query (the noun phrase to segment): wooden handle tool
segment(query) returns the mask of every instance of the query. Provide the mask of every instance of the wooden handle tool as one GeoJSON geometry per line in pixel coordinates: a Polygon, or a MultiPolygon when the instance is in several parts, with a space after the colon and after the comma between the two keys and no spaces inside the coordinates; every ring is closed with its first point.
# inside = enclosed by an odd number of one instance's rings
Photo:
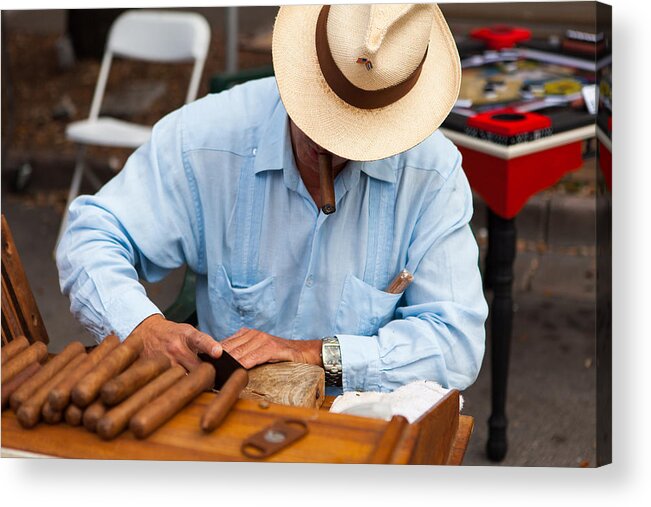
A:
{"type": "Polygon", "coordinates": [[[216,429],[224,420],[232,407],[237,401],[241,393],[247,385],[249,380],[247,371],[241,368],[233,372],[213,401],[208,405],[203,414],[201,420],[201,429],[205,432],[210,432],[216,429]]]}
{"type": "Polygon", "coordinates": [[[134,337],[130,337],[112,351],[87,374],[79,380],[72,390],[71,395],[72,401],[81,408],[85,408],[96,399],[103,385],[109,380],[120,373],[136,360],[143,349],[143,344],[141,339],[134,337]]]}
{"type": "Polygon", "coordinates": [[[109,440],[115,437],[127,427],[132,416],[145,406],[145,405],[168,389],[185,376],[185,370],[182,366],[176,365],[162,373],[148,384],[143,387],[117,406],[112,408],[98,420],[96,430],[99,436],[105,440],[109,440]]]}
{"type": "Polygon", "coordinates": [[[334,179],[334,174],[332,164],[332,155],[329,153],[318,153],[318,159],[320,182],[320,189],[322,205],[321,210],[326,215],[334,213],[336,210],[335,202],[334,179]]]}
{"type": "Polygon", "coordinates": [[[101,418],[106,412],[106,407],[103,402],[99,399],[97,399],[86,408],[83,413],[83,425],[87,430],[92,432],[96,432],[98,422],[101,418]]]}
{"type": "Polygon", "coordinates": [[[141,358],[121,374],[104,384],[100,393],[102,400],[106,405],[111,406],[118,404],[130,396],[139,389],[161,373],[171,367],[171,361],[164,353],[158,353],[150,358],[141,358]]]}
{"type": "Polygon", "coordinates": [[[47,356],[47,348],[45,344],[41,342],[36,342],[15,356],[5,364],[2,365],[1,381],[3,385],[6,382],[32,363],[37,362],[43,362],[47,356]]]}
{"type": "Polygon", "coordinates": [[[198,367],[151,402],[133,416],[130,422],[129,427],[133,434],[140,439],[145,438],[165,423],[203,391],[211,390],[214,384],[215,376],[215,368],[208,363],[202,363],[198,367]]]}
{"type": "MultiPolygon", "coordinates": [[[[16,417],[21,425],[26,428],[32,428],[37,424],[40,418],[43,406],[47,400],[50,390],[61,381],[83,362],[86,354],[85,353],[79,354],[66,364],[53,376],[44,383],[27,399],[21,403],[16,413],[16,417]]],[[[40,370],[42,371],[48,366],[49,362],[40,370]]]]}
{"type": "Polygon", "coordinates": [[[67,365],[72,359],[85,353],[85,348],[81,342],[75,341],[67,345],[63,351],[44,364],[42,368],[13,393],[10,399],[10,404],[15,413],[22,403],[32,396],[40,387],[51,379],[67,365]]]}
{"type": "Polygon", "coordinates": [[[48,400],[52,408],[56,410],[64,410],[69,403],[71,396],[71,392],[75,385],[115,348],[120,344],[119,338],[113,334],[104,339],[101,343],[88,354],[84,362],[73,372],[50,392],[48,400]]]}
{"type": "Polygon", "coordinates": [[[9,400],[12,394],[27,380],[41,368],[41,364],[38,362],[33,362],[7,382],[2,384],[1,391],[1,406],[2,410],[9,406],[9,400]]]}
{"type": "Polygon", "coordinates": [[[6,345],[2,347],[1,354],[1,364],[3,365],[10,359],[29,347],[29,342],[25,336],[19,336],[10,342],[6,345]]]}

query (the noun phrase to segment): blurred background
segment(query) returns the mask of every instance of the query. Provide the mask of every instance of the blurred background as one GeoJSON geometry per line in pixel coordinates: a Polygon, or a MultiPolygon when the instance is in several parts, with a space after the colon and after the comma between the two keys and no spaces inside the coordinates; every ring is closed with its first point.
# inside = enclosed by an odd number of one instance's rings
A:
{"type": "MultiPolygon", "coordinates": [[[[514,313],[507,409],[509,421],[509,451],[500,465],[588,467],[596,465],[596,370],[595,366],[596,298],[596,198],[598,179],[594,138],[582,142],[583,163],[551,186],[532,194],[517,215],[517,254],[514,265],[514,313]]],[[[92,340],[69,313],[69,301],[60,294],[53,252],[75,164],[76,145],[65,136],[66,124],[87,118],[109,28],[122,9],[90,10],[2,11],[2,211],[8,220],[50,338],[50,350],[58,351],[72,338],[91,344],[92,340]]],[[[595,34],[595,12],[593,2],[555,3],[440,4],[464,58],[477,54],[485,55],[486,47],[469,34],[479,28],[506,24],[528,30],[531,39],[557,47],[570,30],[595,34]]],[[[277,8],[270,7],[183,9],[201,13],[211,25],[211,43],[198,91],[199,98],[220,86],[222,76],[246,69],[269,69],[271,31],[277,8]]],[[[114,62],[107,85],[102,114],[150,125],[183,104],[191,65],[142,64],[118,59],[114,62]]],[[[475,417],[475,427],[464,465],[495,465],[485,455],[490,399],[490,333],[484,364],[477,382],[465,392],[465,413],[475,417]]],[[[103,183],[121,169],[131,150],[93,146],[87,151],[88,163],[103,183]]],[[[164,310],[176,299],[185,274],[182,268],[160,284],[147,285],[148,295],[164,310]]],[[[483,198],[475,193],[475,213],[472,225],[484,259],[487,243],[487,209],[483,198]]],[[[491,102],[497,90],[485,82],[480,94],[491,102]]],[[[95,187],[84,180],[81,193],[94,193],[95,187]]]]}

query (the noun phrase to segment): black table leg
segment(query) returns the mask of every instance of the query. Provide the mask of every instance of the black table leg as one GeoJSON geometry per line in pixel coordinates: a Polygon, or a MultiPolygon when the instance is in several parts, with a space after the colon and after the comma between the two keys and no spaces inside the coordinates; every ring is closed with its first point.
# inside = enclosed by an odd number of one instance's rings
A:
{"type": "Polygon", "coordinates": [[[488,248],[486,262],[487,287],[493,290],[493,298],[491,308],[491,339],[492,345],[491,354],[492,376],[492,412],[488,422],[489,426],[489,436],[486,448],[487,457],[494,461],[500,461],[506,456],[507,442],[506,436],[507,422],[505,411],[513,311],[512,287],[513,281],[513,264],[515,259],[517,234],[514,219],[504,219],[488,209],[488,248]]]}

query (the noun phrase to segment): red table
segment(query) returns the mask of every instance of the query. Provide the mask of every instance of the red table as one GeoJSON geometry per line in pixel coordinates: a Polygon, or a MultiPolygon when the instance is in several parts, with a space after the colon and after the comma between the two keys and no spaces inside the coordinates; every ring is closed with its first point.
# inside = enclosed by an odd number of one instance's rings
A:
{"type": "Polygon", "coordinates": [[[582,141],[595,137],[595,126],[592,124],[531,141],[508,146],[473,137],[457,131],[446,129],[440,129],[459,149],[463,157],[463,166],[472,187],[486,202],[488,209],[488,246],[484,279],[487,288],[493,291],[491,310],[492,411],[489,421],[489,436],[486,449],[488,457],[495,461],[502,461],[507,451],[506,427],[507,423],[505,411],[513,310],[512,287],[517,235],[514,219],[530,197],[560,180],[563,175],[582,166],[582,141]]]}

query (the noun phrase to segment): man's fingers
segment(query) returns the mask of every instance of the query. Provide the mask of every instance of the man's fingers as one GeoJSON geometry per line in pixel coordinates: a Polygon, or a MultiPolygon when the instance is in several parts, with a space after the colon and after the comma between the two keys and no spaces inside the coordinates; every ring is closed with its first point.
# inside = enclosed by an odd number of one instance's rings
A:
{"type": "Polygon", "coordinates": [[[238,353],[240,350],[233,352],[233,357],[238,360],[243,367],[249,369],[260,364],[271,362],[266,347],[262,346],[263,347],[252,347],[242,353],[238,353]]]}
{"type": "Polygon", "coordinates": [[[260,364],[294,360],[291,349],[284,345],[284,341],[261,331],[254,331],[248,340],[230,350],[225,345],[225,349],[244,366],[249,368],[260,364]]]}
{"type": "Polygon", "coordinates": [[[244,342],[237,346],[230,349],[225,347],[230,354],[244,366],[248,368],[256,364],[260,364],[260,362],[267,362],[262,360],[262,356],[264,355],[264,350],[267,346],[264,341],[259,338],[257,339],[254,337],[248,341],[244,342]],[[254,361],[259,361],[252,365],[246,364],[252,355],[255,356],[254,361]]]}
{"type": "Polygon", "coordinates": [[[191,371],[195,368],[201,364],[201,362],[195,353],[186,348],[186,351],[179,351],[176,356],[176,359],[186,370],[191,371]]]}
{"type": "Polygon", "coordinates": [[[178,365],[179,363],[176,356],[164,350],[162,350],[158,352],[160,353],[161,352],[167,357],[170,359],[171,367],[178,365]]]}
{"type": "Polygon", "coordinates": [[[233,334],[224,340],[228,340],[236,338],[244,335],[255,330],[248,328],[242,327],[244,328],[241,328],[233,334]]]}
{"type": "Polygon", "coordinates": [[[223,349],[230,353],[233,350],[255,339],[261,332],[255,330],[243,328],[236,333],[230,337],[226,338],[222,343],[223,349]]]}
{"type": "Polygon", "coordinates": [[[187,339],[187,344],[190,349],[199,353],[203,352],[215,358],[219,358],[222,353],[222,348],[221,344],[210,336],[197,330],[194,330],[187,339]]]}
{"type": "Polygon", "coordinates": [[[264,354],[260,349],[265,347],[269,335],[254,329],[242,328],[236,333],[222,342],[224,349],[243,365],[247,369],[258,364],[266,362],[259,357],[264,354]]]}

